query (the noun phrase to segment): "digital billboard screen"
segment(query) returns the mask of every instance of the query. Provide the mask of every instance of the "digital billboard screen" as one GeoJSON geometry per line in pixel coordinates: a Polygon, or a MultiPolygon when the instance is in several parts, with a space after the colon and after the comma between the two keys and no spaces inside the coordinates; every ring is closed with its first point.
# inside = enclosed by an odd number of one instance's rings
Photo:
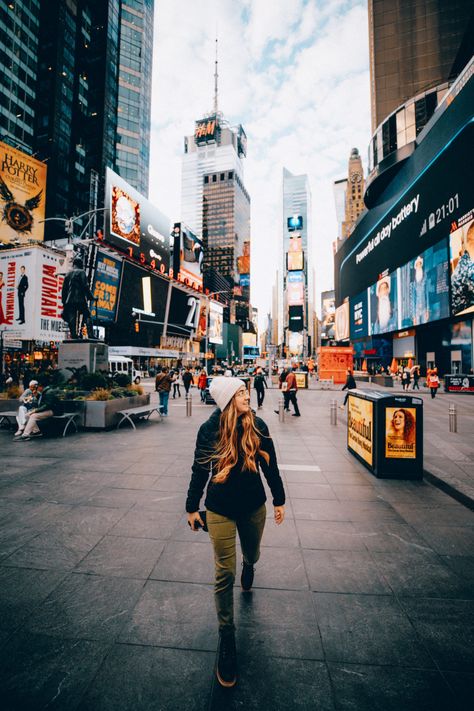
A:
{"type": "Polygon", "coordinates": [[[91,311],[92,318],[102,323],[112,323],[115,321],[118,302],[118,298],[122,266],[122,261],[100,250],[97,253],[94,278],[92,288],[92,292],[96,300],[93,304],[91,311]]]}
{"type": "Polygon", "coordinates": [[[368,335],[369,331],[368,306],[368,299],[367,288],[363,292],[350,299],[350,336],[351,340],[364,337],[368,335]]]}
{"type": "Polygon", "coordinates": [[[104,240],[143,264],[148,265],[162,273],[168,273],[170,266],[170,223],[168,218],[156,207],[113,171],[106,168],[106,204],[108,208],[106,212],[104,240]]]}
{"type": "Polygon", "coordinates": [[[287,274],[287,282],[290,283],[300,282],[304,282],[304,272],[302,271],[293,271],[287,274]]]}
{"type": "Polygon", "coordinates": [[[429,248],[398,269],[399,307],[399,329],[422,324],[448,317],[449,311],[448,255],[446,241],[444,240],[438,244],[429,248]]]}
{"type": "Polygon", "coordinates": [[[209,303],[210,306],[208,332],[208,339],[210,343],[221,345],[223,344],[223,306],[211,300],[209,303]]]}
{"type": "Polygon", "coordinates": [[[381,277],[376,284],[372,285],[369,290],[371,329],[371,334],[380,334],[398,330],[397,285],[397,274],[394,272],[381,277]]]}
{"type": "Polygon", "coordinates": [[[302,331],[304,327],[303,308],[300,304],[295,306],[289,306],[289,330],[295,332],[302,331]]]}
{"type": "Polygon", "coordinates": [[[188,227],[181,223],[175,223],[173,230],[174,243],[173,244],[173,269],[174,277],[181,281],[183,281],[196,290],[201,290],[203,283],[202,267],[203,255],[203,243],[188,227]]]}
{"type": "Polygon", "coordinates": [[[451,307],[453,315],[467,314],[474,311],[474,208],[452,227],[457,227],[451,233],[449,238],[450,254],[451,300],[451,307]]]}
{"type": "Polygon", "coordinates": [[[298,231],[303,229],[303,217],[300,215],[294,215],[287,218],[287,225],[288,231],[298,231]]]}
{"type": "Polygon", "coordinates": [[[304,267],[304,257],[302,251],[298,252],[291,251],[287,253],[287,267],[288,271],[301,271],[304,267]]]}
{"type": "Polygon", "coordinates": [[[299,282],[291,282],[287,283],[287,302],[289,306],[302,305],[304,302],[304,288],[303,284],[300,280],[299,282]]]}

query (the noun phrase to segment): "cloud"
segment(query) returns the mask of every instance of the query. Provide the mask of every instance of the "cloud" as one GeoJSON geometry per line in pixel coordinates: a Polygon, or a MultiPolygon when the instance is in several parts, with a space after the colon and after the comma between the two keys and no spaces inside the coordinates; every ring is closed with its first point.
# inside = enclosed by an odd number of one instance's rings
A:
{"type": "Polygon", "coordinates": [[[345,176],[351,147],[358,147],[364,160],[370,136],[370,110],[368,60],[368,27],[366,2],[344,0],[202,0],[161,0],[156,5],[150,180],[150,197],[173,220],[180,218],[181,162],[184,136],[192,134],[195,120],[212,109],[215,36],[216,26],[219,36],[219,106],[231,123],[243,123],[248,136],[248,156],[245,162],[245,182],[251,196],[252,266],[252,301],[259,309],[261,320],[271,307],[271,290],[278,262],[278,246],[282,231],[281,194],[283,165],[296,174],[309,174],[313,200],[313,249],[317,292],[331,288],[333,280],[332,244],[337,234],[332,181],[345,176]]]}

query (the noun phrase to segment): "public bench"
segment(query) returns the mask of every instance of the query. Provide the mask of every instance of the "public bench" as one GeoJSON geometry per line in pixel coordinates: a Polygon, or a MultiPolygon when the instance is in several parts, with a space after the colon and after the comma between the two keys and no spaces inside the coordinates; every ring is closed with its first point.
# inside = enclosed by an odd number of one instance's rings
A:
{"type": "Polygon", "coordinates": [[[136,429],[133,419],[134,417],[140,419],[144,417],[148,420],[153,412],[157,412],[159,416],[159,421],[162,421],[162,415],[161,406],[157,405],[147,405],[128,408],[117,412],[117,414],[122,416],[117,425],[117,430],[124,421],[129,421],[133,428],[136,429]]]}
{"type": "MultiPolygon", "coordinates": [[[[70,425],[74,425],[75,431],[78,432],[78,425],[75,419],[80,419],[81,415],[79,412],[72,412],[59,415],[55,415],[43,421],[40,421],[39,426],[44,422],[52,421],[60,423],[60,425],[64,425],[62,432],[62,437],[65,437],[70,425]]],[[[0,413],[0,426],[6,421],[10,425],[12,420],[16,426],[16,419],[17,411],[5,411],[0,413]]]]}
{"type": "Polygon", "coordinates": [[[319,380],[319,384],[321,389],[329,389],[334,385],[334,381],[332,377],[328,379],[321,379],[319,380]]]}

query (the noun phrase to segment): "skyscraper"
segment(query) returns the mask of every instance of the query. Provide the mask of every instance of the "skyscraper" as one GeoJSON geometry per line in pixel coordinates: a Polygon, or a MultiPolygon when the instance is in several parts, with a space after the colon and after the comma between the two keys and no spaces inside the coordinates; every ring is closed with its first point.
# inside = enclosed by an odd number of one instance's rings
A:
{"type": "Polygon", "coordinates": [[[345,212],[344,221],[342,225],[342,239],[347,238],[351,233],[358,218],[365,209],[363,197],[364,193],[364,175],[361,157],[357,148],[353,148],[351,152],[348,164],[348,175],[346,187],[345,204],[345,212]]]}
{"type": "MultiPolygon", "coordinates": [[[[6,89],[0,97],[0,138],[48,162],[46,217],[67,217],[101,206],[105,167],[110,166],[143,194],[148,194],[148,178],[153,26],[153,0],[100,0],[96,3],[89,0],[24,0],[0,4],[0,30],[5,38],[5,51],[0,54],[0,70],[5,79],[6,89]]],[[[46,226],[45,239],[61,238],[65,232],[60,222],[48,222],[46,226]]]]}
{"type": "Polygon", "coordinates": [[[279,344],[285,346],[290,354],[303,356],[308,355],[313,346],[314,274],[311,245],[311,193],[307,174],[295,175],[283,167],[283,190],[282,235],[279,270],[278,271],[279,311],[278,315],[279,331],[279,344]]]}

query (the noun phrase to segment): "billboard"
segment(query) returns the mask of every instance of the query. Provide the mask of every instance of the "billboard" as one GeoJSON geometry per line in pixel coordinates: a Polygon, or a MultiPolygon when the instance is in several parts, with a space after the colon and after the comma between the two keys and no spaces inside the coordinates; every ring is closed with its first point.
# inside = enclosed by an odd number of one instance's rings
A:
{"type": "Polygon", "coordinates": [[[202,272],[203,250],[203,243],[188,227],[181,223],[175,223],[173,230],[174,241],[173,250],[173,267],[174,277],[197,290],[202,290],[203,280],[202,272]]]}
{"type": "Polygon", "coordinates": [[[239,283],[240,287],[250,287],[250,274],[240,274],[239,283]]]}
{"type": "Polygon", "coordinates": [[[244,241],[243,245],[242,256],[237,257],[237,270],[239,274],[250,274],[250,241],[244,241]]]}
{"type": "Polygon", "coordinates": [[[61,293],[64,277],[57,274],[59,255],[37,247],[0,251],[0,328],[7,334],[20,340],[60,341],[64,339],[66,329],[61,318],[62,308],[61,293]]]}
{"type": "Polygon", "coordinates": [[[454,228],[449,237],[451,289],[451,309],[454,316],[474,312],[474,209],[472,209],[462,218],[453,224],[454,228]]]}
{"type": "Polygon", "coordinates": [[[288,283],[303,282],[304,282],[304,272],[302,271],[293,271],[289,273],[288,273],[286,278],[288,283]]]}
{"type": "Polygon", "coordinates": [[[335,314],[335,337],[336,341],[348,340],[350,336],[349,311],[349,302],[347,301],[337,308],[335,314]]]}
{"type": "Polygon", "coordinates": [[[363,292],[350,299],[350,336],[351,340],[364,337],[368,335],[369,331],[368,304],[368,299],[367,288],[363,292]]]}
{"type": "Polygon", "coordinates": [[[201,301],[205,300],[198,295],[195,296],[174,285],[172,290],[168,320],[167,334],[189,338],[193,335],[198,333],[201,310],[201,301]]]}
{"type": "Polygon", "coordinates": [[[373,402],[352,396],[349,391],[347,418],[347,446],[372,467],[373,461],[374,433],[374,423],[373,402]]]}
{"type": "Polygon", "coordinates": [[[287,218],[287,225],[288,231],[299,231],[303,229],[303,217],[300,215],[294,215],[287,218]]]}
{"type": "Polygon", "coordinates": [[[149,322],[156,322],[144,325],[140,332],[140,336],[152,329],[156,344],[162,331],[169,282],[165,279],[144,268],[125,260],[122,265],[122,276],[120,286],[120,292],[117,312],[116,323],[114,330],[122,342],[129,343],[132,323],[132,308],[143,312],[150,313],[150,316],[144,316],[149,322]]]}
{"type": "Polygon", "coordinates": [[[414,326],[449,317],[449,300],[448,259],[446,243],[444,239],[441,243],[429,248],[398,269],[399,309],[399,328],[414,326]]]}
{"type": "Polygon", "coordinates": [[[304,304],[304,284],[300,281],[295,282],[288,282],[286,291],[287,295],[287,302],[289,306],[296,306],[304,304]]]}
{"type": "Polygon", "coordinates": [[[223,306],[211,299],[209,303],[210,307],[208,330],[208,339],[210,343],[221,345],[223,344],[223,306]]]}
{"type": "Polygon", "coordinates": [[[43,221],[45,217],[46,185],[47,165],[29,155],[12,147],[4,142],[0,142],[0,244],[4,245],[25,243],[29,240],[44,241],[44,226],[43,221]]]}
{"type": "Polygon", "coordinates": [[[416,459],[416,408],[404,407],[399,408],[387,407],[385,411],[385,458],[410,459],[416,459]]]}
{"type": "Polygon", "coordinates": [[[323,292],[321,296],[321,336],[327,338],[334,338],[335,334],[335,302],[334,291],[323,292]]]}
{"type": "Polygon", "coordinates": [[[398,326],[397,280],[397,275],[395,272],[382,276],[377,282],[369,288],[369,296],[371,327],[371,334],[377,335],[397,330],[398,326]]]}
{"type": "Polygon", "coordinates": [[[298,252],[291,251],[287,253],[287,267],[288,271],[295,271],[293,270],[299,271],[303,270],[304,266],[304,257],[302,251],[298,252]]]}
{"type": "Polygon", "coordinates": [[[199,120],[195,122],[194,138],[196,144],[200,144],[210,142],[214,142],[219,128],[217,117],[215,115],[210,117],[199,120]]]}
{"type": "Polygon", "coordinates": [[[288,309],[289,314],[288,319],[288,326],[290,331],[302,331],[304,327],[304,323],[303,306],[299,305],[292,306],[290,305],[288,309]]]}
{"type": "Polygon", "coordinates": [[[288,343],[288,350],[291,355],[302,355],[303,351],[303,333],[297,332],[289,332],[288,343]]]}
{"type": "Polygon", "coordinates": [[[109,208],[106,213],[104,240],[110,243],[144,265],[148,265],[162,273],[168,273],[170,266],[170,226],[169,219],[156,207],[113,171],[106,168],[106,206],[109,208]]]}
{"type": "Polygon", "coordinates": [[[122,261],[102,251],[98,250],[97,255],[92,291],[96,300],[91,309],[91,314],[93,319],[99,322],[106,323],[111,323],[115,322],[118,303],[118,298],[122,266],[122,261]]]}

